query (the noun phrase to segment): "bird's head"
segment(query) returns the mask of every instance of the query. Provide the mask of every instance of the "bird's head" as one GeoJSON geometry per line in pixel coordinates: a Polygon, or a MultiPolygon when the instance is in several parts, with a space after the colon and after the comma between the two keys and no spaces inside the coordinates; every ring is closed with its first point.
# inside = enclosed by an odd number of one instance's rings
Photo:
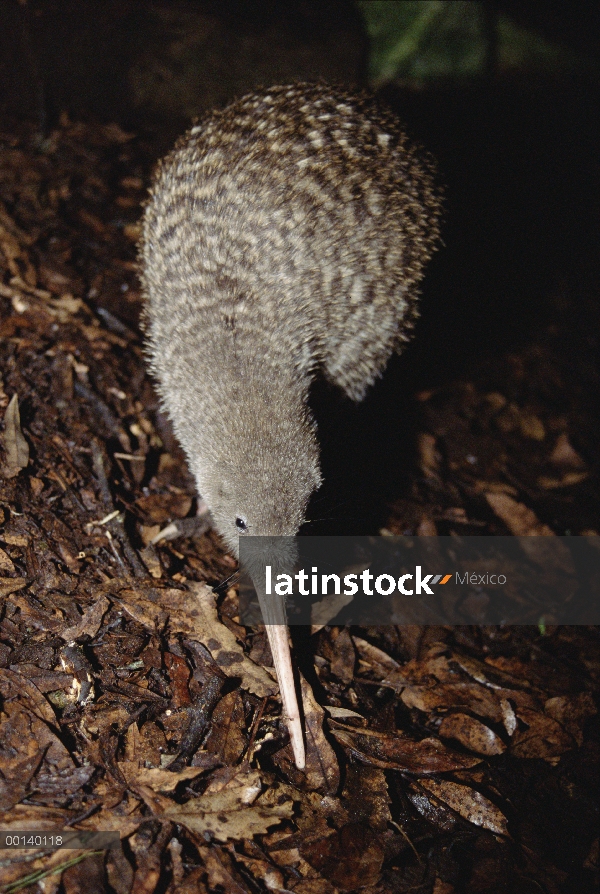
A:
{"type": "Polygon", "coordinates": [[[218,450],[203,456],[194,465],[198,489],[209,507],[217,530],[235,556],[239,556],[239,538],[246,536],[294,536],[304,521],[308,501],[321,482],[315,425],[303,408],[294,413],[278,411],[275,405],[262,412],[242,412],[234,419],[229,418],[217,442],[218,450]]]}

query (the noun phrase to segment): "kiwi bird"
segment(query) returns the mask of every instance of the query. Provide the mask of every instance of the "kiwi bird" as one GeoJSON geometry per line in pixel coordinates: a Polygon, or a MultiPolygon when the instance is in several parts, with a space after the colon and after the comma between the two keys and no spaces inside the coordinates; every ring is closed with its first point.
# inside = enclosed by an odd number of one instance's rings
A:
{"type": "MultiPolygon", "coordinates": [[[[317,430],[307,402],[311,381],[320,373],[357,402],[382,372],[392,352],[400,350],[409,337],[416,318],[418,290],[425,266],[438,242],[440,203],[429,162],[410,144],[394,114],[367,96],[323,85],[294,84],[253,93],[208,116],[185,135],[157,168],[143,220],[140,256],[149,357],[164,406],[185,451],[199,490],[225,543],[237,557],[240,535],[295,535],[304,521],[308,499],[321,483],[317,430]]],[[[287,627],[266,620],[296,764],[304,766],[304,744],[293,680],[287,627]]]]}

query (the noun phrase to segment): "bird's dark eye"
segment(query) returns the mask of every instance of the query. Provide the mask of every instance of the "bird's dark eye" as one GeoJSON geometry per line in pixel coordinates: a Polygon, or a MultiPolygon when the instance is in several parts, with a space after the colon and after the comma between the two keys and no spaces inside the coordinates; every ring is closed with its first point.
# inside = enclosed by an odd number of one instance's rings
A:
{"type": "Polygon", "coordinates": [[[246,520],[242,517],[236,517],[235,522],[237,529],[242,533],[246,533],[248,529],[246,520]]]}

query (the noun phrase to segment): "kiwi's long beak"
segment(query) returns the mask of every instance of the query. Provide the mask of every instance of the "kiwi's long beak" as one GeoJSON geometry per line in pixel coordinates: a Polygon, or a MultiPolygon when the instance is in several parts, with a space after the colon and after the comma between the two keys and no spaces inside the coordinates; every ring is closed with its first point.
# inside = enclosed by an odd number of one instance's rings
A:
{"type": "Polygon", "coordinates": [[[266,624],[266,630],[273,657],[289,734],[296,765],[299,769],[305,768],[305,751],[302,726],[293,673],[289,640],[289,633],[287,625],[279,624],[266,624]]]}
{"type": "Polygon", "coordinates": [[[293,672],[286,612],[285,598],[277,593],[267,592],[265,573],[265,568],[269,565],[274,576],[277,571],[288,573],[292,571],[297,557],[297,547],[293,538],[287,537],[258,537],[244,542],[246,548],[243,563],[251,578],[257,595],[271,649],[296,766],[300,769],[305,768],[305,752],[302,725],[293,672]]]}

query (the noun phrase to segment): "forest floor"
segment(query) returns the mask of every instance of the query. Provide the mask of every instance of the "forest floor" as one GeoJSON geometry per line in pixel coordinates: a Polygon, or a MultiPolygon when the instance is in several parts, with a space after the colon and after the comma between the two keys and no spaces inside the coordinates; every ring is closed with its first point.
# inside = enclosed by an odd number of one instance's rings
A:
{"type": "MultiPolygon", "coordinates": [[[[5,121],[0,127],[0,411],[4,419],[0,477],[0,827],[4,830],[114,830],[121,842],[111,850],[3,851],[0,861],[2,891],[37,890],[35,873],[47,872],[44,891],[128,892],[291,891],[301,894],[428,892],[592,892],[598,884],[599,726],[596,712],[600,678],[599,630],[585,627],[405,627],[296,630],[293,637],[301,670],[308,754],[304,773],[293,765],[264,630],[240,626],[234,562],[213,532],[152,542],[164,525],[195,517],[196,495],[185,459],[160,411],[144,362],[136,261],[139,216],[156,150],[142,137],[112,125],[63,120],[43,139],[30,127],[5,121]]],[[[368,517],[368,533],[421,534],[598,535],[600,524],[596,421],[590,416],[590,393],[597,385],[597,294],[579,294],[577,315],[565,284],[555,283],[548,315],[509,346],[483,353],[459,369],[431,376],[424,347],[415,347],[415,371],[405,375],[402,358],[361,410],[346,412],[374,438],[341,464],[335,430],[323,419],[325,473],[333,482],[323,532],[345,533],[331,518],[355,513],[354,533],[368,517]]]]}

